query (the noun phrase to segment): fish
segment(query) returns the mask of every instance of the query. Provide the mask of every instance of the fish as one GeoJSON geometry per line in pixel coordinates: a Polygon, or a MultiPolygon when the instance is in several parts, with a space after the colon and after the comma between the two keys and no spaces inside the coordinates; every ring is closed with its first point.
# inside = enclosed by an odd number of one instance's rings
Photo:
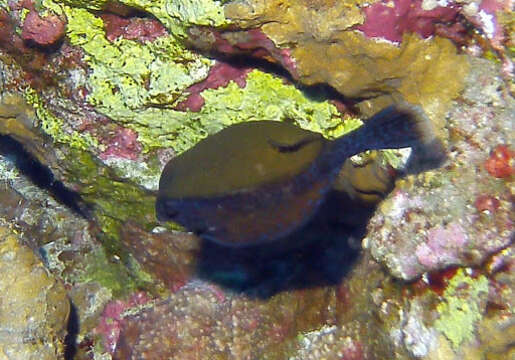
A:
{"type": "Polygon", "coordinates": [[[230,247],[245,247],[270,243],[286,237],[307,223],[323,203],[346,159],[368,150],[408,148],[420,148],[425,144],[433,144],[436,138],[430,120],[419,106],[403,103],[389,106],[371,117],[360,128],[333,140],[325,139],[321,134],[303,129],[289,122],[262,120],[245,122],[232,125],[202,140],[185,152],[171,159],[165,166],[161,174],[156,202],[156,214],[159,221],[172,221],[183,226],[203,239],[230,247]]]}

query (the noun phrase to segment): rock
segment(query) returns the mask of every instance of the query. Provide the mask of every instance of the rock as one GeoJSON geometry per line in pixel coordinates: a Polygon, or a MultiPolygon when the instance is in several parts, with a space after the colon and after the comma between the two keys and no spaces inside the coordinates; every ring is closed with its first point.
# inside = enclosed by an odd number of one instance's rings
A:
{"type": "MultiPolygon", "coordinates": [[[[231,54],[231,49],[238,49],[252,55],[253,43],[266,50],[266,56],[260,56],[278,63],[291,73],[293,77],[305,85],[328,84],[346,97],[357,98],[377,97],[381,95],[401,96],[409,102],[421,104],[438,127],[443,127],[443,116],[449,106],[449,100],[457,96],[463,87],[462,81],[469,70],[466,57],[457,54],[455,46],[449,40],[438,37],[424,40],[409,31],[427,26],[431,28],[433,23],[455,14],[455,10],[442,8],[431,12],[431,16],[426,16],[424,12],[411,10],[413,17],[408,20],[411,26],[395,25],[397,20],[403,22],[403,18],[391,13],[396,31],[403,30],[396,39],[402,42],[398,45],[385,41],[376,41],[354,30],[356,26],[363,23],[371,11],[363,1],[350,0],[338,2],[323,0],[309,5],[302,1],[290,1],[280,6],[275,2],[255,1],[243,4],[238,2],[226,4],[225,15],[239,26],[238,31],[216,30],[212,47],[221,52],[231,54]],[[270,39],[273,45],[263,46],[263,38],[270,39]],[[258,29],[262,32],[261,38],[250,35],[258,29]],[[242,30],[248,30],[249,36],[242,36],[242,30]],[[446,76],[451,72],[457,76],[446,76]],[[223,42],[224,48],[217,48],[223,42]],[[427,22],[423,27],[419,22],[427,22]]],[[[409,2],[402,0],[404,10],[409,11],[409,2]]],[[[423,30],[426,36],[431,35],[431,30],[423,30]]],[[[208,41],[209,37],[203,36],[200,41],[208,41]]],[[[195,35],[190,39],[195,43],[195,35]]]]}
{"type": "MultiPolygon", "coordinates": [[[[191,0],[42,1],[35,12],[28,1],[0,1],[0,136],[18,141],[52,176],[88,204],[87,220],[73,213],[27,179],[17,179],[8,160],[20,155],[4,154],[0,174],[0,215],[24,234],[25,245],[40,253],[47,268],[65,280],[81,324],[76,334],[77,358],[109,359],[113,354],[118,358],[239,359],[423,359],[509,358],[513,351],[513,254],[509,248],[512,231],[513,151],[508,125],[513,117],[513,102],[494,62],[474,59],[481,55],[498,56],[505,75],[513,68],[503,55],[509,48],[500,35],[510,33],[509,14],[499,1],[402,1],[330,0],[253,0],[245,1],[191,0]],[[157,224],[154,212],[155,193],[161,169],[168,160],[206,136],[236,122],[259,119],[288,120],[329,137],[338,136],[348,123],[360,121],[348,109],[359,109],[362,119],[399,97],[423,105],[449,148],[449,162],[441,169],[401,180],[376,212],[369,227],[365,250],[357,263],[349,260],[350,249],[316,231],[317,245],[281,258],[230,251],[209,246],[171,224],[157,224]],[[59,40],[59,31],[39,34],[35,29],[49,29],[58,23],[55,18],[43,18],[46,12],[66,16],[65,37],[59,40]],[[355,105],[348,97],[368,98],[355,105]],[[384,32],[375,34],[377,23],[384,32]]],[[[10,347],[16,359],[30,358],[30,349],[42,348],[32,358],[58,358],[63,335],[46,323],[27,345],[20,336],[20,323],[13,341],[2,333],[1,350],[10,347]]],[[[32,298],[34,315],[56,300],[38,302],[36,280],[29,287],[9,296],[32,298]]],[[[363,200],[381,199],[393,184],[384,181],[379,188],[361,187],[363,200]]],[[[361,170],[349,180],[352,186],[370,176],[361,170]]],[[[23,271],[3,271],[6,282],[23,271]]],[[[358,244],[363,234],[354,231],[350,237],[358,244]]],[[[34,267],[51,278],[36,261],[34,267]]],[[[0,322],[4,327],[17,325],[13,322],[0,322]]]]}
{"type": "Polygon", "coordinates": [[[36,11],[30,11],[27,15],[23,24],[22,37],[25,40],[30,40],[41,46],[47,46],[56,44],[64,35],[66,22],[63,19],[56,15],[50,15],[42,18],[36,11]]]}
{"type": "Polygon", "coordinates": [[[53,277],[28,247],[21,244],[20,240],[10,228],[2,224],[0,228],[0,287],[0,358],[8,360],[52,360],[64,358],[64,340],[70,308],[70,304],[63,284],[53,277]]]}
{"type": "Polygon", "coordinates": [[[329,296],[325,290],[319,289],[311,291],[307,294],[300,292],[285,293],[264,301],[228,293],[215,285],[196,280],[189,283],[168,298],[134,315],[129,315],[125,317],[114,359],[165,359],[169,358],[186,359],[284,359],[291,350],[291,344],[299,330],[312,326],[326,316],[330,311],[318,311],[318,301],[326,302],[329,296]]]}
{"type": "Polygon", "coordinates": [[[466,266],[478,266],[489,256],[509,245],[513,238],[513,223],[510,175],[509,157],[510,152],[504,144],[510,143],[515,102],[512,97],[503,95],[499,90],[501,83],[499,69],[483,60],[475,60],[472,71],[467,81],[467,89],[464,95],[464,103],[456,102],[448,116],[449,159],[442,168],[398,182],[396,190],[384,201],[368,225],[368,235],[364,243],[376,260],[386,265],[393,276],[406,280],[411,280],[421,276],[424,272],[439,271],[451,265],[466,266]],[[503,155],[494,157],[496,165],[490,165],[492,157],[501,147],[503,155]],[[498,176],[499,168],[503,176],[498,176]]]}

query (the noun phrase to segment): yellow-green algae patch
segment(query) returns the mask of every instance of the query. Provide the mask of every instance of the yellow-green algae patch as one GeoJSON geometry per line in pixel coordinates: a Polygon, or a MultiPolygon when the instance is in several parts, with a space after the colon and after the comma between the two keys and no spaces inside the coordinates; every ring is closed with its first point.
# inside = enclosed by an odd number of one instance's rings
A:
{"type": "Polygon", "coordinates": [[[64,122],[53,114],[44,106],[42,101],[36,91],[31,88],[27,88],[24,93],[24,96],[28,104],[32,106],[44,132],[51,136],[55,142],[68,144],[73,148],[84,150],[90,149],[98,146],[98,142],[90,134],[82,133],[73,130],[65,131],[64,122]]]}
{"type": "Polygon", "coordinates": [[[292,85],[287,85],[280,79],[269,74],[254,69],[248,74],[245,87],[241,88],[234,82],[230,82],[227,86],[222,88],[205,90],[200,94],[206,102],[198,113],[181,113],[181,115],[187,117],[179,129],[180,137],[171,138],[171,147],[180,152],[187,149],[209,134],[212,134],[232,124],[254,120],[289,120],[295,122],[300,127],[321,133],[329,137],[337,136],[353,129],[362,124],[358,119],[348,118],[343,122],[335,106],[326,101],[316,101],[306,98],[303,93],[292,85]]]}
{"type": "Polygon", "coordinates": [[[84,48],[85,54],[84,61],[92,68],[87,83],[89,93],[88,100],[97,110],[121,124],[137,131],[145,150],[156,148],[170,147],[180,152],[190,147],[204,137],[236,122],[260,119],[280,120],[292,119],[305,128],[323,133],[328,136],[336,136],[360,124],[355,121],[343,125],[336,108],[327,101],[321,102],[307,99],[302,92],[293,86],[284,84],[282,80],[256,70],[248,75],[246,87],[242,89],[232,82],[226,87],[202,92],[205,104],[199,113],[175,111],[171,108],[184,99],[184,90],[191,85],[205,79],[212,62],[206,58],[188,51],[172,36],[166,36],[144,44],[121,38],[111,42],[106,39],[102,19],[86,9],[64,7],[68,19],[67,34],[72,44],[84,48]]]}
{"type": "Polygon", "coordinates": [[[132,293],[142,285],[141,279],[135,278],[134,274],[129,272],[127,268],[120,263],[116,263],[108,260],[108,255],[102,246],[85,256],[84,263],[87,264],[85,269],[77,276],[76,281],[85,282],[96,282],[102,286],[110,290],[113,296],[118,297],[132,293]]]}
{"type": "Polygon", "coordinates": [[[187,118],[186,114],[169,109],[180,97],[185,88],[207,77],[211,61],[186,50],[171,36],[166,36],[145,44],[121,38],[110,43],[106,38],[101,18],[84,9],[64,7],[68,20],[67,34],[72,44],[83,48],[86,54],[84,60],[92,69],[87,81],[89,93],[88,100],[97,110],[117,122],[134,129],[139,135],[139,139],[145,148],[173,146],[170,139],[177,135],[177,131],[181,124],[186,122],[187,118]]]}
{"type": "Polygon", "coordinates": [[[289,119],[295,122],[302,128],[321,133],[327,136],[337,136],[361,125],[359,120],[342,121],[335,106],[326,101],[319,102],[307,99],[301,91],[291,85],[285,85],[282,80],[271,75],[258,70],[254,70],[247,75],[245,88],[240,88],[235,82],[230,82],[228,86],[224,88],[206,90],[201,94],[206,103],[199,113],[207,131],[211,133],[236,122],[255,120],[282,120],[289,119]]]}
{"type": "Polygon", "coordinates": [[[485,302],[488,291],[488,280],[485,276],[481,275],[476,278],[469,276],[464,269],[459,269],[455,276],[451,279],[443,295],[443,300],[437,306],[437,310],[441,317],[434,322],[434,327],[446,336],[451,343],[454,349],[457,350],[463,342],[472,340],[475,327],[482,316],[483,309],[481,303],[485,302]]]}
{"type": "Polygon", "coordinates": [[[102,270],[103,266],[91,265],[87,270],[85,276],[100,283],[115,293],[125,293],[148,282],[148,277],[137,267],[124,246],[121,231],[127,222],[138,224],[144,229],[149,231],[156,225],[155,220],[154,205],[155,197],[149,192],[130,182],[113,180],[117,178],[110,169],[96,162],[94,157],[88,152],[75,149],[70,149],[65,161],[67,165],[67,179],[78,186],[83,200],[93,206],[94,216],[102,231],[100,237],[104,250],[93,255],[90,263],[97,262],[108,264],[112,271],[118,271],[124,280],[119,285],[110,281],[115,279],[102,270]],[[112,258],[119,258],[119,263],[112,263],[112,258]]]}
{"type": "MultiPolygon", "coordinates": [[[[220,26],[228,24],[228,22],[224,15],[223,6],[219,1],[209,0],[120,0],[115,3],[132,8],[142,10],[154,16],[173,34],[180,37],[185,36],[185,29],[193,25],[220,26]]],[[[109,0],[42,0],[41,3],[44,7],[58,13],[62,11],[61,3],[74,8],[81,8],[94,11],[103,10],[113,2],[109,0]]]]}

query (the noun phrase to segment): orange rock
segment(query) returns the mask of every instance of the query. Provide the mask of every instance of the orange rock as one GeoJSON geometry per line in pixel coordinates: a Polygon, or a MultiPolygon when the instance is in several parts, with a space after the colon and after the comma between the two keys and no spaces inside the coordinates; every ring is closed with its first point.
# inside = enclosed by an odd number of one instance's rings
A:
{"type": "Polygon", "coordinates": [[[485,161],[485,167],[489,174],[495,177],[500,178],[505,178],[509,177],[514,174],[515,170],[513,160],[513,151],[511,151],[507,145],[498,145],[491,153],[489,158],[485,161]]]}

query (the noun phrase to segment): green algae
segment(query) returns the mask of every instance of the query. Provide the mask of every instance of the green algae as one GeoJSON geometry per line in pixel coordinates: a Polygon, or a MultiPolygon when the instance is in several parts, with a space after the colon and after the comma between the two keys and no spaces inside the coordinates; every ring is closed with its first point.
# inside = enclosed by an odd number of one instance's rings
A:
{"type": "Polygon", "coordinates": [[[226,87],[206,90],[200,93],[205,102],[199,113],[188,113],[190,120],[181,127],[181,137],[176,139],[172,147],[181,153],[209,134],[213,134],[230,125],[241,122],[255,120],[281,120],[292,121],[302,128],[321,133],[328,137],[337,137],[356,128],[362,123],[358,120],[353,118],[342,120],[335,106],[326,101],[317,101],[308,99],[296,86],[284,84],[282,80],[271,75],[258,70],[252,70],[246,78],[246,86],[242,89],[232,80],[226,87]]]}
{"type": "Polygon", "coordinates": [[[137,287],[142,287],[149,283],[149,276],[142,271],[123,245],[123,229],[127,222],[133,222],[148,231],[155,226],[154,196],[149,192],[130,182],[118,180],[111,170],[97,163],[90,153],[76,149],[70,149],[66,162],[68,166],[68,180],[78,185],[78,189],[84,201],[92,205],[93,214],[101,230],[99,237],[102,243],[102,250],[98,250],[86,263],[90,263],[83,276],[85,280],[97,281],[107,288],[111,289],[114,294],[126,294],[132,291],[137,287]],[[115,262],[108,259],[119,259],[115,262]]]}
{"type": "MultiPolygon", "coordinates": [[[[116,3],[135,9],[147,12],[157,18],[168,30],[173,35],[179,37],[185,37],[187,28],[193,25],[220,26],[228,24],[228,20],[225,18],[222,4],[218,1],[208,0],[121,0],[116,3]]],[[[56,12],[61,8],[63,4],[72,8],[80,8],[92,11],[97,11],[105,9],[111,2],[108,0],[95,0],[91,1],[77,0],[42,0],[43,6],[56,12]]]]}
{"type": "Polygon", "coordinates": [[[116,263],[108,260],[108,256],[105,250],[101,246],[94,251],[86,255],[84,262],[87,265],[83,272],[78,276],[77,280],[81,282],[96,282],[111,291],[114,297],[119,297],[130,293],[136,291],[138,287],[138,283],[132,275],[128,272],[127,268],[120,263],[116,263]]]}
{"type": "Polygon", "coordinates": [[[301,127],[313,131],[320,132],[329,137],[335,137],[351,130],[362,124],[354,118],[343,122],[335,106],[326,101],[314,101],[306,98],[303,93],[294,86],[284,84],[282,80],[271,75],[254,69],[246,78],[246,86],[242,89],[232,80],[226,87],[206,90],[201,93],[205,103],[198,113],[185,113],[188,117],[184,123],[179,129],[181,136],[171,140],[170,146],[179,152],[184,151],[208,135],[215,133],[232,124],[254,120],[291,120],[301,127]]]}
{"type": "Polygon", "coordinates": [[[229,125],[239,122],[253,120],[288,120],[293,121],[302,128],[327,135],[330,131],[332,136],[338,136],[340,132],[348,131],[357,124],[349,120],[344,129],[338,130],[343,123],[335,106],[326,101],[314,101],[309,99],[298,89],[291,85],[286,85],[281,79],[254,69],[247,75],[245,88],[240,88],[235,82],[231,82],[223,88],[205,90],[201,94],[205,101],[205,105],[199,113],[201,116],[200,120],[206,130],[210,133],[216,132],[229,125]]]}
{"type": "Polygon", "coordinates": [[[205,0],[174,0],[165,2],[167,11],[170,16],[179,20],[180,22],[190,24],[210,26],[220,26],[226,24],[226,21],[223,8],[220,2],[205,0]]]}
{"type": "Polygon", "coordinates": [[[73,281],[86,282],[96,282],[110,291],[113,297],[118,298],[123,297],[143,288],[150,290],[152,282],[151,276],[142,269],[140,265],[132,256],[128,255],[124,259],[116,255],[112,255],[104,245],[85,255],[83,262],[86,266],[76,277],[73,281]]]}
{"type": "Polygon", "coordinates": [[[171,147],[178,152],[185,150],[206,136],[234,123],[257,119],[269,119],[274,120],[293,119],[302,127],[336,137],[359,123],[350,121],[344,127],[335,107],[327,102],[314,101],[306,98],[302,92],[293,86],[284,84],[282,80],[256,70],[248,75],[247,86],[241,90],[233,81],[226,87],[202,92],[205,104],[199,113],[175,111],[171,108],[184,99],[183,93],[186,88],[204,79],[207,75],[211,61],[188,51],[172,36],[166,36],[144,44],[132,40],[120,39],[111,42],[106,39],[102,20],[85,9],[64,7],[68,20],[67,34],[72,44],[83,48],[86,54],[83,60],[93,69],[87,81],[89,90],[88,101],[99,111],[119,123],[136,131],[145,151],[155,148],[171,147]]]}
{"type": "Polygon", "coordinates": [[[136,41],[121,39],[110,42],[106,39],[102,20],[85,9],[65,8],[68,18],[68,36],[72,44],[83,48],[86,54],[84,60],[93,70],[88,78],[88,101],[100,112],[110,117],[115,121],[131,128],[138,132],[140,141],[146,150],[155,147],[171,146],[169,139],[171,133],[176,135],[180,124],[185,122],[187,116],[183,113],[169,109],[179,98],[184,89],[206,77],[211,61],[186,50],[171,36],[162,37],[150,43],[142,44],[136,41]]]}
{"type": "MultiPolygon", "coordinates": [[[[360,122],[354,119],[342,122],[335,107],[326,101],[316,101],[306,98],[304,94],[293,86],[284,84],[282,80],[256,70],[249,74],[246,87],[242,90],[232,81],[227,87],[201,92],[205,104],[199,113],[177,111],[172,108],[184,99],[184,91],[190,86],[206,78],[213,61],[186,50],[173,34],[145,43],[120,38],[111,42],[107,40],[102,19],[87,9],[100,9],[104,2],[95,2],[85,5],[78,2],[65,2],[81,8],[61,6],[68,19],[67,34],[71,44],[82,48],[85,53],[83,60],[90,66],[91,72],[87,80],[88,101],[97,110],[121,125],[136,130],[144,152],[157,148],[172,148],[178,152],[182,152],[206,136],[234,123],[258,119],[282,120],[291,119],[303,128],[320,132],[329,137],[336,137],[358,126],[360,122]]],[[[216,6],[205,7],[206,13],[201,16],[189,8],[180,15],[178,3],[154,4],[143,1],[123,2],[131,6],[138,6],[154,14],[160,21],[164,20],[152,11],[157,6],[187,23],[203,24],[203,15],[218,11],[216,6]]],[[[56,3],[47,0],[43,4],[56,13],[56,3]]],[[[221,18],[215,23],[220,26],[221,18]]]]}
{"type": "Polygon", "coordinates": [[[95,212],[99,219],[102,228],[107,234],[116,237],[120,226],[127,221],[133,221],[150,230],[155,223],[154,195],[129,181],[117,180],[117,176],[109,169],[97,164],[88,152],[71,151],[67,158],[70,165],[68,169],[70,181],[80,184],[80,192],[85,201],[95,205],[95,212]]]}
{"type": "Polygon", "coordinates": [[[76,149],[85,150],[98,147],[98,142],[90,134],[77,132],[72,130],[66,131],[63,120],[60,119],[53,114],[44,106],[43,102],[35,90],[31,88],[27,88],[24,93],[24,96],[28,104],[32,106],[41,125],[41,129],[50,136],[55,142],[67,144],[71,147],[76,149]]]}
{"type": "Polygon", "coordinates": [[[92,72],[89,78],[89,87],[92,92],[87,100],[109,116],[121,118],[129,116],[128,112],[145,106],[169,104],[176,100],[185,88],[202,79],[207,75],[208,67],[211,62],[186,50],[171,36],[165,36],[144,44],[136,41],[119,38],[112,42],[106,39],[102,19],[83,9],[64,8],[68,18],[67,34],[72,45],[81,46],[86,53],[84,60],[91,67],[92,72]]]}
{"type": "Polygon", "coordinates": [[[437,310],[441,317],[434,322],[434,327],[447,337],[456,351],[463,342],[472,340],[475,326],[482,317],[480,305],[481,301],[488,293],[488,280],[485,276],[481,275],[476,278],[467,275],[465,269],[459,269],[455,276],[451,279],[443,295],[443,301],[437,305],[437,310]]]}

